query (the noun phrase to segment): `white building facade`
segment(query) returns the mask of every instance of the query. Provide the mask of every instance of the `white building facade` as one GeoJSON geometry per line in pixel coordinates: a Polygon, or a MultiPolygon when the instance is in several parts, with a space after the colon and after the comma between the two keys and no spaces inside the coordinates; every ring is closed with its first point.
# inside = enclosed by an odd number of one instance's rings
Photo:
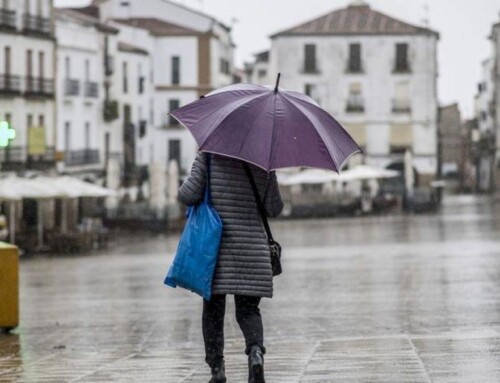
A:
{"type": "Polygon", "coordinates": [[[0,120],[8,122],[11,133],[8,146],[0,148],[0,162],[2,171],[43,170],[55,169],[56,120],[55,115],[55,48],[53,8],[51,0],[32,1],[28,0],[0,1],[0,120]]]}
{"type": "Polygon", "coordinates": [[[492,193],[500,191],[500,22],[493,25],[490,37],[491,45],[491,57],[482,62],[481,75],[481,80],[478,85],[478,92],[475,97],[476,107],[476,117],[480,135],[479,145],[478,174],[478,191],[492,193]]]}
{"type": "Polygon", "coordinates": [[[475,111],[480,137],[480,149],[477,173],[478,180],[477,184],[479,191],[484,192],[492,191],[493,187],[493,173],[496,149],[495,142],[495,137],[494,98],[495,92],[494,69],[494,58],[489,58],[482,61],[481,70],[481,80],[478,84],[478,92],[476,96],[476,111],[475,111]]]}
{"type": "Polygon", "coordinates": [[[58,171],[93,179],[102,178],[104,171],[104,142],[102,108],[104,96],[103,88],[104,78],[102,41],[104,33],[99,30],[97,21],[71,10],[64,10],[58,9],[56,13],[57,63],[57,131],[56,150],[58,154],[58,171]]]}
{"type": "MultiPolygon", "coordinates": [[[[210,16],[185,7],[177,3],[161,0],[149,0],[146,7],[143,1],[132,0],[125,3],[118,0],[99,1],[100,18],[102,22],[111,22],[121,30],[129,28],[141,29],[144,36],[140,38],[137,47],[148,53],[151,67],[146,69],[151,91],[148,102],[148,122],[151,126],[150,135],[140,150],[141,161],[146,160],[150,163],[159,162],[166,166],[172,160],[177,160],[182,174],[188,171],[197,151],[196,143],[189,132],[167,115],[170,111],[189,103],[214,89],[232,83],[234,46],[231,39],[230,29],[210,16]]],[[[136,32],[135,36],[142,36],[136,32]]]]}
{"type": "Polygon", "coordinates": [[[413,154],[413,163],[418,176],[417,184],[426,185],[435,177],[437,166],[437,50],[438,34],[430,29],[411,25],[378,12],[364,2],[356,2],[347,7],[330,13],[316,19],[273,35],[269,59],[268,71],[264,79],[268,83],[273,83],[278,73],[282,74],[280,84],[286,89],[300,91],[310,95],[342,124],[364,150],[368,164],[380,167],[389,167],[401,170],[405,151],[409,149],[413,154]]]}
{"type": "Polygon", "coordinates": [[[494,80],[493,99],[490,110],[493,115],[494,123],[493,131],[494,131],[494,153],[493,169],[492,173],[493,177],[492,183],[492,187],[496,192],[500,191],[500,22],[497,22],[492,29],[491,39],[493,46],[493,53],[492,76],[494,80]]]}

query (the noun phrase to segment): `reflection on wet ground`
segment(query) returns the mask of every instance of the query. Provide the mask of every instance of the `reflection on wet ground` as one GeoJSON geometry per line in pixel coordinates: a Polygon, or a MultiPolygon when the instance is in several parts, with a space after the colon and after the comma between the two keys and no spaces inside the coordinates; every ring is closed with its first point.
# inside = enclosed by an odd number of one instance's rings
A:
{"type": "MultiPolygon", "coordinates": [[[[284,245],[284,274],[275,280],[275,297],[262,303],[268,352],[266,356],[268,382],[500,382],[500,205],[485,198],[459,197],[449,198],[438,215],[368,217],[274,222],[275,235],[284,245]]],[[[21,326],[14,335],[0,335],[0,382],[207,382],[208,377],[204,359],[200,325],[201,299],[187,292],[163,287],[162,281],[176,245],[176,236],[125,239],[108,254],[23,259],[21,263],[21,326]]],[[[235,383],[246,382],[246,364],[242,337],[235,320],[232,300],[228,300],[226,327],[226,351],[228,382],[235,383]]]]}

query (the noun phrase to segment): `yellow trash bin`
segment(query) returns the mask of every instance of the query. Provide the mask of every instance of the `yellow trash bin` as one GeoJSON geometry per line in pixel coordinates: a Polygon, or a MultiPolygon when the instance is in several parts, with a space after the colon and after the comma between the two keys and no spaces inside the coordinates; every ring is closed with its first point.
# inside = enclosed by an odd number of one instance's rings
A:
{"type": "Polygon", "coordinates": [[[16,246],[0,242],[0,329],[10,330],[18,326],[19,322],[19,267],[18,250],[16,246]]]}

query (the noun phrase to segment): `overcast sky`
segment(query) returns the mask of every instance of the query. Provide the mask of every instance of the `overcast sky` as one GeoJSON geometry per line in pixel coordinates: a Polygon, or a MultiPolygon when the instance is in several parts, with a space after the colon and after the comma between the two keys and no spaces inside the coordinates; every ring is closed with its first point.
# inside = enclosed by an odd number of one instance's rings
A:
{"type": "MultiPolygon", "coordinates": [[[[427,17],[431,27],[440,32],[439,53],[439,98],[442,105],[458,101],[465,117],[470,117],[473,112],[473,99],[480,76],[480,62],[490,56],[491,48],[488,38],[493,23],[500,20],[500,0],[368,0],[372,7],[399,19],[421,25],[427,17]]],[[[303,22],[338,8],[344,7],[351,0],[174,0],[208,13],[228,24],[234,23],[234,40],[237,45],[236,58],[237,65],[242,66],[243,62],[251,59],[253,53],[267,49],[269,45],[268,36],[272,33],[303,22]]],[[[88,4],[90,0],[55,0],[56,6],[75,6],[88,4]]]]}

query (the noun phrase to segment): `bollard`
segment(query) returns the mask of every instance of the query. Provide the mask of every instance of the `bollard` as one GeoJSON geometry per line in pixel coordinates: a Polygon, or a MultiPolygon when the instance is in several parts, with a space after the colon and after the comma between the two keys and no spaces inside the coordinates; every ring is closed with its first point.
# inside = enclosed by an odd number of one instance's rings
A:
{"type": "Polygon", "coordinates": [[[0,328],[8,332],[18,326],[19,322],[19,260],[17,247],[12,245],[0,242],[0,328]]]}

